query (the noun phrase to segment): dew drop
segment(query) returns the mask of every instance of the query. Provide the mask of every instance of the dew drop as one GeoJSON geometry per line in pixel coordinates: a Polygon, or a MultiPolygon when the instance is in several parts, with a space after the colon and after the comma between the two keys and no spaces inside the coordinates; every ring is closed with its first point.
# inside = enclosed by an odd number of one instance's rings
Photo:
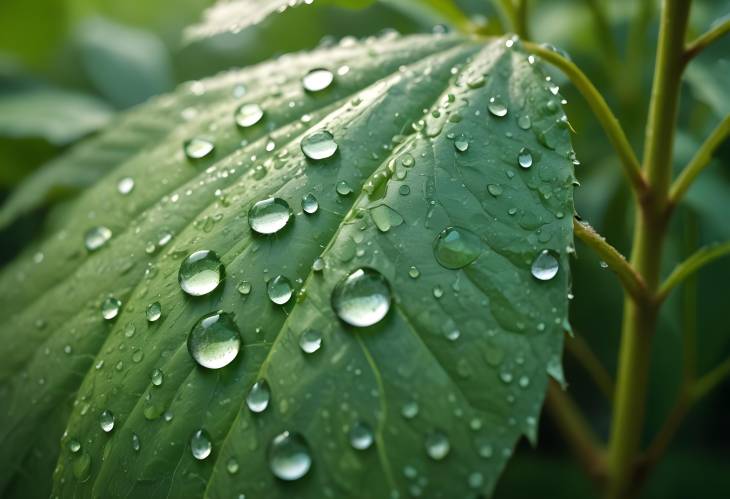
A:
{"type": "Polygon", "coordinates": [[[250,282],[246,280],[243,280],[238,284],[237,289],[240,294],[245,296],[249,295],[252,289],[252,286],[250,282]]]}
{"type": "Polygon", "coordinates": [[[317,212],[319,208],[319,204],[317,199],[313,193],[307,193],[302,199],[301,203],[302,209],[305,213],[309,214],[313,214],[317,212]]]}
{"type": "Polygon", "coordinates": [[[302,79],[302,84],[305,90],[309,92],[318,92],[328,88],[335,78],[332,72],[323,68],[317,68],[309,71],[302,79]]]}
{"type": "Polygon", "coordinates": [[[415,266],[410,266],[409,269],[408,273],[411,278],[416,279],[420,276],[420,270],[415,266]]]}
{"type": "Polygon", "coordinates": [[[468,150],[469,144],[468,140],[465,135],[462,134],[457,137],[454,141],[454,146],[457,151],[461,152],[465,152],[468,150]]]}
{"type": "Polygon", "coordinates": [[[491,97],[488,103],[488,109],[491,114],[497,117],[503,117],[507,115],[508,111],[506,106],[499,98],[491,97]]]}
{"type": "Polygon", "coordinates": [[[124,195],[128,195],[134,189],[135,185],[134,179],[130,177],[124,177],[118,181],[117,186],[117,190],[120,194],[124,195]]]}
{"type": "Polygon", "coordinates": [[[293,288],[289,279],[282,275],[278,275],[267,282],[267,293],[270,300],[277,305],[284,305],[289,301],[293,293],[293,288]]]}
{"type": "Polygon", "coordinates": [[[258,123],[264,117],[264,112],[258,104],[252,103],[241,105],[235,112],[234,119],[237,125],[242,128],[248,128],[258,123]]]}
{"type": "Polygon", "coordinates": [[[159,320],[162,314],[162,308],[160,302],[156,301],[148,305],[146,309],[146,317],[147,321],[151,323],[159,320]]]}
{"type": "Polygon", "coordinates": [[[122,306],[122,302],[118,299],[112,296],[108,296],[104,301],[101,306],[101,310],[102,316],[105,320],[111,320],[117,317],[122,306]]]}
{"type": "Polygon", "coordinates": [[[552,279],[557,275],[559,268],[559,263],[555,256],[547,250],[542,250],[532,263],[531,270],[532,275],[537,279],[543,281],[547,281],[552,279]]]}
{"type": "Polygon", "coordinates": [[[158,387],[162,385],[164,379],[164,375],[161,369],[157,368],[155,368],[152,372],[150,376],[151,381],[153,385],[158,387]]]}
{"type": "Polygon", "coordinates": [[[214,252],[209,250],[200,250],[194,252],[184,259],[180,266],[178,277],[178,281],[182,290],[186,293],[192,296],[201,296],[209,293],[216,289],[224,277],[224,267],[214,252]]]}
{"type": "Polygon", "coordinates": [[[194,138],[184,142],[183,146],[185,155],[190,159],[196,160],[205,158],[214,151],[215,145],[209,140],[201,138],[194,138]]]}
{"type": "Polygon", "coordinates": [[[281,480],[291,481],[296,480],[304,476],[310,470],[312,463],[312,459],[308,444],[300,434],[287,431],[285,431],[274,437],[268,448],[268,456],[269,466],[273,474],[281,480]]]}
{"type": "Polygon", "coordinates": [[[239,464],[237,460],[232,457],[227,461],[226,465],[226,469],[228,473],[232,475],[238,473],[239,469],[239,464]]]}
{"type": "Polygon", "coordinates": [[[482,245],[479,236],[472,232],[466,229],[458,227],[448,227],[439,233],[436,238],[433,245],[435,257],[439,264],[448,269],[457,269],[462,268],[476,260],[480,255],[482,251],[482,245]]]}
{"type": "Polygon", "coordinates": [[[401,414],[404,418],[409,419],[413,419],[418,415],[419,409],[418,403],[415,401],[410,401],[403,404],[401,408],[401,414]]]}
{"type": "Polygon", "coordinates": [[[314,160],[320,160],[329,158],[333,156],[337,150],[338,146],[334,139],[332,133],[326,130],[321,130],[312,133],[303,138],[300,145],[302,151],[307,158],[314,160]]]}
{"type": "Polygon", "coordinates": [[[112,431],[114,427],[115,422],[115,418],[112,412],[108,410],[104,410],[101,414],[99,420],[101,429],[105,432],[108,433],[112,431]]]}
{"type": "Polygon", "coordinates": [[[446,434],[437,430],[428,434],[425,440],[425,445],[428,456],[435,460],[443,460],[450,451],[450,443],[446,434]]]}
{"type": "Polygon", "coordinates": [[[336,192],[341,196],[346,196],[352,193],[352,189],[350,185],[345,181],[344,180],[339,182],[338,182],[336,186],[336,192]]]}
{"type": "Polygon", "coordinates": [[[390,285],[384,276],[379,271],[365,267],[353,271],[336,285],[332,293],[331,300],[332,306],[337,316],[346,323],[356,327],[365,327],[373,325],[383,319],[390,309],[391,299],[391,292],[390,285]]]}
{"type": "Polygon", "coordinates": [[[248,215],[248,222],[251,229],[258,234],[266,235],[273,234],[284,228],[291,218],[291,210],[289,205],[284,199],[273,197],[256,202],[249,210],[248,215]]]}
{"type": "Polygon", "coordinates": [[[203,429],[198,429],[192,434],[190,441],[191,451],[194,458],[198,460],[204,460],[211,454],[212,448],[211,438],[207,431],[203,429]]]}
{"type": "Polygon", "coordinates": [[[494,197],[498,197],[503,193],[503,189],[500,185],[496,184],[489,184],[487,187],[487,192],[494,197]]]}
{"type": "Polygon", "coordinates": [[[312,264],[312,270],[316,272],[321,272],[325,267],[325,262],[323,258],[319,257],[317,258],[316,258],[312,264]]]}
{"type": "Polygon", "coordinates": [[[322,341],[322,337],[321,333],[317,330],[313,329],[306,329],[299,335],[299,345],[301,349],[304,353],[311,354],[317,351],[321,348],[322,341]]]}
{"type": "Polygon", "coordinates": [[[87,250],[91,252],[98,250],[106,244],[112,236],[112,232],[108,227],[101,226],[90,228],[84,235],[84,243],[87,250]]]}
{"type": "Polygon", "coordinates": [[[373,431],[370,425],[364,422],[357,422],[352,427],[349,433],[349,440],[352,447],[357,450],[365,450],[372,446],[374,439],[373,431]]]}
{"type": "Polygon", "coordinates": [[[132,444],[132,448],[135,452],[139,452],[141,448],[141,442],[139,436],[135,433],[133,433],[131,438],[132,444]]]}
{"type": "Polygon", "coordinates": [[[246,404],[249,409],[250,410],[255,413],[260,413],[266,410],[269,404],[271,397],[270,387],[265,379],[260,379],[253,384],[246,398],[246,404]]]}
{"type": "Polygon", "coordinates": [[[522,115],[518,118],[517,122],[519,127],[524,130],[527,130],[531,128],[531,118],[527,115],[522,115]]]}
{"type": "Polygon", "coordinates": [[[70,439],[68,443],[68,447],[69,449],[72,453],[76,453],[80,451],[81,449],[81,444],[78,440],[74,439],[70,439]]]}
{"type": "Polygon", "coordinates": [[[237,357],[242,343],[239,331],[230,313],[214,312],[203,316],[192,328],[187,339],[187,346],[189,354],[200,366],[210,369],[219,369],[229,364],[237,357]]]}
{"type": "Polygon", "coordinates": [[[518,157],[518,163],[522,168],[527,169],[531,167],[533,163],[533,158],[530,151],[526,148],[523,147],[519,152],[518,157]]]}

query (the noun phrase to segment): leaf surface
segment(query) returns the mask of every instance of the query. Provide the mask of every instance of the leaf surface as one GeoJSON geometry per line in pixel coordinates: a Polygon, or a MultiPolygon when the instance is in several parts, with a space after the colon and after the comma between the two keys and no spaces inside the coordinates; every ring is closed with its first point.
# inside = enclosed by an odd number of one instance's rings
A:
{"type": "Polygon", "coordinates": [[[57,456],[52,493],[63,497],[336,497],[389,497],[420,492],[431,497],[469,497],[490,492],[520,435],[534,439],[548,373],[558,374],[569,283],[568,251],[572,244],[572,155],[566,124],[555,90],[516,44],[434,36],[390,37],[294,55],[191,85],[198,111],[140,153],[126,156],[66,211],[55,232],[0,273],[0,309],[6,318],[0,327],[6,362],[1,365],[0,432],[3,448],[0,476],[7,497],[22,497],[44,488],[43,478],[57,456]],[[345,276],[362,267],[376,269],[389,283],[393,298],[385,318],[366,329],[347,326],[332,311],[332,292],[345,276]],[[186,347],[189,331],[202,316],[218,309],[232,314],[244,344],[237,358],[223,369],[209,370],[196,365],[186,347]],[[177,280],[181,259],[200,248],[216,251],[225,267],[225,280],[214,293],[194,298],[183,294],[177,280]],[[267,454],[272,439],[283,431],[297,432],[306,440],[313,465],[302,479],[285,483],[272,475],[267,454]],[[295,214],[285,228],[269,237],[253,233],[246,218],[253,203],[272,196],[286,200],[295,214]],[[470,263],[435,258],[434,242],[448,226],[468,232],[470,263]],[[314,162],[303,155],[300,141],[314,131],[330,130],[339,149],[331,158],[314,162]],[[332,69],[336,80],[322,92],[305,93],[300,78],[318,66],[332,69]],[[251,385],[264,378],[272,390],[267,410],[253,414],[244,402],[251,385]],[[285,306],[273,304],[267,295],[267,281],[285,275],[297,292],[285,306]],[[234,126],[233,113],[243,103],[258,103],[265,113],[261,122],[244,130],[234,126]],[[530,271],[534,259],[548,249],[560,265],[555,278],[539,282],[530,271]],[[203,136],[216,144],[212,155],[192,162],[182,153],[184,141],[203,136]],[[95,225],[110,228],[112,238],[95,253],[84,250],[84,232],[95,225]],[[200,428],[210,434],[212,453],[202,461],[192,458],[190,438],[200,428]],[[368,449],[353,449],[349,434],[358,422],[371,427],[374,441],[368,449]],[[301,333],[310,328],[322,334],[322,348],[308,355],[299,346],[301,333]],[[123,302],[118,318],[103,320],[99,307],[110,294],[123,302]],[[136,188],[126,197],[116,191],[119,176],[134,177],[136,188]],[[312,216],[300,209],[302,197],[312,193],[320,205],[312,216]],[[163,317],[149,324],[144,310],[158,300],[163,317]],[[426,449],[444,441],[449,450],[441,460],[430,457],[426,449]],[[100,426],[102,411],[114,413],[114,428],[107,434],[100,426]],[[525,147],[533,162],[527,169],[517,163],[525,147]],[[253,287],[248,295],[238,291],[244,279],[253,287]],[[156,368],[162,372],[162,383],[151,382],[156,368]],[[320,272],[312,269],[318,257],[326,264],[320,272]]]}

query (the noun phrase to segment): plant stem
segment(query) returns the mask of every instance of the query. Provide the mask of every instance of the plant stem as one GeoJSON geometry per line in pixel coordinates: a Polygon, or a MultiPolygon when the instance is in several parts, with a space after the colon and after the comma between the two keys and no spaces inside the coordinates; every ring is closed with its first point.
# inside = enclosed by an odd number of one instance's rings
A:
{"type": "Polygon", "coordinates": [[[583,417],[578,407],[572,399],[553,379],[549,380],[546,401],[546,407],[555,423],[576,456],[578,461],[585,470],[588,475],[594,479],[598,480],[605,475],[605,460],[602,447],[594,433],[583,417]]]}
{"type": "Polygon", "coordinates": [[[565,349],[576,359],[589,375],[609,403],[612,403],[614,391],[614,382],[611,376],[592,350],[584,338],[577,333],[575,337],[566,338],[565,345],[565,349]]]}
{"type": "Polygon", "coordinates": [[[620,253],[592,228],[589,224],[574,220],[574,234],[597,253],[612,271],[616,273],[625,289],[637,303],[642,303],[648,301],[648,297],[645,284],[642,278],[629,263],[624,256],[620,253]]]}
{"type": "Polygon", "coordinates": [[[669,210],[680,201],[695,179],[710,162],[714,151],[727,139],[730,134],[730,114],[723,119],[711,133],[700,147],[687,165],[682,171],[678,178],[673,182],[669,196],[669,210]]]}
{"type": "Polygon", "coordinates": [[[538,55],[543,59],[561,69],[581,93],[606,133],[609,139],[620,158],[624,173],[629,181],[635,193],[641,198],[647,190],[647,183],[642,173],[640,164],[626,136],[617,119],[602,96],[588,78],[577,66],[554,51],[530,42],[523,42],[523,47],[527,50],[538,55]]]}
{"type": "Polygon", "coordinates": [[[729,32],[730,32],[730,19],[726,19],[722,22],[717,24],[691,42],[687,44],[684,53],[684,63],[686,64],[695,57],[703,50],[712,43],[729,32]]]}
{"type": "Polygon", "coordinates": [[[515,0],[514,31],[522,40],[529,40],[528,10],[528,0],[515,0]]]}
{"type": "Polygon", "coordinates": [[[685,260],[676,266],[675,268],[662,284],[657,292],[656,299],[660,301],[666,298],[673,288],[707,264],[719,258],[730,254],[730,242],[719,244],[704,247],[697,251],[685,260]]]}
{"type": "MultiPolygon", "coordinates": [[[[663,0],[659,37],[649,114],[645,135],[644,169],[649,185],[649,195],[636,211],[631,264],[643,278],[649,293],[655,293],[659,282],[662,249],[666,226],[665,211],[671,173],[671,158],[678,103],[684,38],[689,14],[689,0],[663,0]]],[[[635,466],[642,438],[648,376],[651,353],[651,340],[657,321],[657,307],[645,304],[637,304],[627,296],[625,300],[616,392],[608,456],[609,478],[606,492],[609,499],[624,499],[636,493],[635,466]]]]}

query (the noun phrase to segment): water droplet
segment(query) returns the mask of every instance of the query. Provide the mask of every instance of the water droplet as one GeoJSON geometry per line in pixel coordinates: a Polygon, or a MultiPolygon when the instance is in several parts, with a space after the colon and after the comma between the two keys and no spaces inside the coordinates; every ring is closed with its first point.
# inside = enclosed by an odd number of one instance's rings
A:
{"type": "Polygon", "coordinates": [[[317,330],[313,329],[306,329],[299,335],[299,345],[302,351],[308,354],[314,353],[320,349],[322,341],[322,337],[321,333],[317,330]]]}
{"type": "Polygon", "coordinates": [[[309,92],[318,92],[323,90],[330,86],[334,79],[334,76],[332,72],[323,68],[317,68],[309,71],[302,79],[302,84],[305,90],[309,92]]]}
{"type": "Polygon", "coordinates": [[[526,130],[530,129],[531,125],[531,118],[527,115],[521,115],[518,119],[517,121],[518,125],[521,129],[526,130]]]}
{"type": "Polygon", "coordinates": [[[399,193],[404,196],[406,196],[410,194],[410,187],[406,184],[402,184],[399,188],[399,193]]]}
{"type": "Polygon", "coordinates": [[[85,234],[84,241],[86,249],[91,252],[96,251],[106,244],[108,240],[112,237],[112,231],[106,227],[102,226],[90,228],[85,234]]]}
{"type": "Polygon", "coordinates": [[[520,151],[518,155],[518,163],[522,168],[527,169],[531,167],[533,163],[533,158],[530,151],[526,148],[523,147],[520,151]]]}
{"type": "Polygon", "coordinates": [[[499,98],[491,97],[488,103],[488,109],[491,114],[497,117],[503,117],[507,115],[508,111],[506,106],[499,98]]]}
{"type": "Polygon", "coordinates": [[[207,250],[200,250],[194,252],[184,259],[180,266],[178,277],[178,281],[182,290],[186,293],[192,296],[201,296],[209,293],[216,289],[224,277],[224,268],[214,251],[207,250]]]}
{"type": "Polygon", "coordinates": [[[249,281],[243,280],[238,284],[237,289],[240,294],[245,296],[250,294],[252,287],[251,283],[249,281]]]}
{"type": "Polygon", "coordinates": [[[338,146],[334,139],[334,136],[328,130],[321,130],[312,133],[303,138],[300,145],[302,151],[308,159],[316,160],[320,160],[329,158],[333,156],[337,150],[338,146]]]}
{"type": "Polygon", "coordinates": [[[418,278],[420,275],[420,270],[416,267],[411,265],[408,272],[410,277],[414,279],[418,278]]]}
{"type": "Polygon", "coordinates": [[[336,186],[336,191],[339,195],[344,196],[346,196],[352,193],[352,189],[350,185],[345,181],[344,180],[339,182],[338,182],[336,186]]]}
{"type": "MultiPolygon", "coordinates": [[[[226,469],[228,473],[233,475],[234,474],[238,473],[239,469],[239,464],[237,460],[232,457],[227,461],[226,465],[226,469]]],[[[244,498],[242,499],[245,499],[245,495],[244,498]]]]}
{"type": "Polygon", "coordinates": [[[289,279],[282,275],[278,275],[267,282],[267,294],[272,302],[279,305],[284,305],[289,301],[293,293],[293,288],[289,279]]]}
{"type": "Polygon", "coordinates": [[[291,215],[291,210],[289,204],[281,198],[273,197],[256,202],[250,209],[248,213],[248,222],[251,229],[255,232],[263,235],[274,234],[286,226],[290,219],[291,215]]]}
{"type": "Polygon", "coordinates": [[[371,216],[377,228],[382,232],[388,232],[392,227],[396,227],[402,224],[404,220],[400,214],[395,210],[384,204],[382,204],[370,209],[371,216]]]}
{"type": "Polygon", "coordinates": [[[249,409],[250,410],[255,413],[261,413],[268,407],[271,397],[269,386],[265,379],[260,379],[253,384],[246,398],[246,404],[249,409]]]}
{"type": "Polygon", "coordinates": [[[135,452],[139,452],[141,448],[141,442],[139,436],[135,433],[133,433],[131,439],[132,443],[132,447],[135,452]]]}
{"type": "Polygon", "coordinates": [[[241,105],[234,114],[234,119],[237,125],[242,128],[248,128],[258,123],[264,117],[264,112],[258,104],[252,103],[241,105]]]}
{"type": "Polygon", "coordinates": [[[162,308],[160,302],[156,301],[148,305],[146,309],[146,317],[148,322],[155,322],[161,318],[162,312],[162,308]]]}
{"type": "Polygon", "coordinates": [[[323,258],[319,257],[314,260],[314,261],[312,265],[312,270],[316,272],[318,272],[322,271],[325,267],[325,262],[323,258]]]}
{"type": "Polygon", "coordinates": [[[458,227],[448,227],[439,233],[435,239],[433,247],[436,260],[444,267],[448,269],[457,269],[462,268],[477,259],[480,255],[482,251],[482,245],[479,236],[472,232],[466,229],[458,227]]]}
{"type": "Polygon", "coordinates": [[[115,422],[115,418],[112,412],[108,410],[104,410],[101,414],[99,419],[101,429],[105,432],[108,433],[112,431],[114,427],[115,422]]]}
{"type": "Polygon", "coordinates": [[[555,277],[559,269],[559,263],[555,256],[547,250],[542,250],[532,263],[531,270],[532,275],[537,279],[543,281],[548,281],[555,277]]]}
{"type": "Polygon", "coordinates": [[[419,409],[418,403],[415,401],[410,401],[403,404],[401,408],[401,414],[404,418],[408,419],[412,419],[418,415],[419,409]]]}
{"type": "Polygon", "coordinates": [[[375,324],[384,318],[390,309],[391,299],[391,292],[390,285],[384,276],[374,269],[365,267],[356,269],[338,283],[333,290],[331,300],[334,311],[341,320],[355,327],[366,327],[375,324]]]}
{"type": "Polygon", "coordinates": [[[199,365],[209,369],[219,369],[231,363],[238,354],[242,343],[239,331],[231,314],[220,312],[214,312],[203,316],[192,328],[187,341],[187,347],[190,354],[199,365]]]}
{"type": "Polygon", "coordinates": [[[270,469],[274,475],[280,479],[288,481],[296,480],[304,476],[310,470],[312,463],[312,459],[308,444],[300,434],[287,431],[284,431],[275,437],[271,442],[268,449],[268,457],[270,469]]]}
{"type": "Polygon", "coordinates": [[[313,214],[317,212],[319,207],[318,201],[316,197],[312,193],[308,193],[302,198],[301,205],[304,212],[308,214],[313,214]]]}
{"type": "Polygon", "coordinates": [[[201,138],[194,138],[184,142],[184,152],[187,157],[195,160],[205,158],[213,152],[215,147],[212,141],[201,138]]]}
{"type": "Polygon", "coordinates": [[[497,184],[490,184],[487,186],[487,190],[492,196],[497,197],[499,197],[503,192],[503,190],[501,186],[497,184]]]}
{"type": "Polygon", "coordinates": [[[211,438],[207,431],[203,429],[197,429],[190,438],[190,444],[193,457],[198,460],[204,460],[211,454],[212,448],[211,438]]]}
{"type": "Polygon", "coordinates": [[[469,144],[468,140],[465,135],[461,134],[454,140],[454,146],[456,150],[460,152],[464,152],[468,150],[469,144]]]}
{"type": "Polygon", "coordinates": [[[157,368],[155,368],[152,372],[150,377],[153,385],[158,387],[162,385],[164,377],[164,375],[161,369],[157,368]]]}
{"type": "Polygon", "coordinates": [[[120,194],[125,195],[131,193],[134,188],[135,184],[134,179],[130,177],[124,177],[118,181],[117,185],[117,189],[120,194]]]}
{"type": "Polygon", "coordinates": [[[68,443],[68,447],[69,449],[72,453],[76,453],[80,451],[81,449],[81,444],[78,440],[74,439],[70,439],[68,443]]]}
{"type": "Polygon", "coordinates": [[[373,431],[370,425],[364,422],[357,422],[352,427],[349,433],[349,441],[353,448],[357,450],[364,450],[370,448],[374,441],[373,431]]]}
{"type": "Polygon", "coordinates": [[[122,303],[120,300],[112,296],[108,296],[104,301],[101,306],[101,310],[102,316],[105,320],[111,320],[117,317],[119,313],[122,303]]]}
{"type": "Polygon", "coordinates": [[[441,460],[446,457],[450,450],[450,443],[446,434],[437,430],[428,434],[425,441],[426,450],[429,457],[435,460],[441,460]]]}

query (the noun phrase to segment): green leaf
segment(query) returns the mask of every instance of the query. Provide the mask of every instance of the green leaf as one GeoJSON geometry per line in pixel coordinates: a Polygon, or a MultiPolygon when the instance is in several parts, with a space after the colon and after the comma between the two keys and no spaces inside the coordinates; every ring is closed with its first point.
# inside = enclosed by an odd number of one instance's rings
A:
{"type": "Polygon", "coordinates": [[[55,231],[0,273],[0,339],[3,345],[0,399],[1,483],[4,497],[48,496],[54,457],[53,497],[323,497],[400,497],[419,492],[431,497],[468,497],[491,492],[518,439],[524,434],[534,441],[548,374],[559,372],[569,282],[568,251],[572,244],[572,150],[562,111],[542,72],[516,44],[431,35],[400,38],[390,36],[297,55],[199,82],[166,100],[171,108],[194,96],[198,113],[136,155],[128,156],[67,208],[55,231]],[[333,313],[331,294],[344,277],[362,266],[374,269],[386,278],[393,298],[385,318],[366,329],[348,326],[333,313]],[[202,316],[218,310],[231,314],[244,344],[234,362],[211,371],[196,365],[187,349],[188,333],[202,316]],[[285,483],[272,475],[266,455],[272,438],[286,430],[302,434],[314,463],[304,478],[285,483]],[[215,292],[197,297],[185,296],[177,282],[181,261],[193,251],[214,250],[225,267],[225,279],[215,292]],[[253,204],[272,195],[286,200],[295,213],[286,227],[270,237],[253,234],[246,217],[253,204]],[[302,154],[301,139],[321,129],[331,131],[339,148],[330,158],[312,162],[302,154]],[[300,78],[317,66],[332,69],[336,80],[322,92],[305,93],[300,78]],[[284,274],[295,288],[295,297],[282,307],[268,299],[266,282],[284,274]],[[531,263],[546,249],[556,256],[560,268],[554,278],[541,282],[531,275],[531,263]],[[251,385],[264,378],[272,391],[268,409],[251,413],[244,402],[251,385]],[[242,130],[234,126],[233,113],[242,103],[259,104],[265,113],[260,123],[242,130]],[[445,228],[460,227],[466,248],[435,252],[434,242],[445,228]],[[204,137],[216,146],[211,154],[193,162],[183,155],[184,141],[204,137]],[[348,434],[358,421],[373,428],[374,442],[364,451],[352,448],[348,434]],[[108,227],[112,238],[96,252],[84,250],[84,233],[93,226],[108,227]],[[200,428],[210,436],[213,451],[202,461],[193,458],[189,441],[200,428]],[[449,442],[449,453],[439,461],[428,456],[426,447],[433,432],[442,432],[449,442]],[[322,334],[322,348],[308,355],[299,347],[300,335],[309,328],[322,334]],[[99,308],[111,295],[123,303],[118,317],[105,321],[99,308]],[[310,216],[300,209],[301,198],[310,193],[318,198],[319,210],[310,216]],[[135,189],[126,196],[117,192],[118,177],[135,178],[135,189]],[[162,305],[162,318],[149,323],[144,312],[155,301],[162,305]],[[100,417],[105,410],[114,414],[114,429],[102,431],[100,417]],[[532,153],[532,166],[520,168],[517,157],[524,147],[532,153]],[[311,268],[318,257],[326,264],[320,272],[311,268]]]}
{"type": "Polygon", "coordinates": [[[712,111],[717,116],[721,119],[730,113],[730,104],[727,99],[726,90],[730,84],[730,60],[725,58],[722,58],[708,62],[701,59],[694,62],[688,66],[686,74],[687,82],[692,90],[695,98],[706,104],[712,111]]]}

